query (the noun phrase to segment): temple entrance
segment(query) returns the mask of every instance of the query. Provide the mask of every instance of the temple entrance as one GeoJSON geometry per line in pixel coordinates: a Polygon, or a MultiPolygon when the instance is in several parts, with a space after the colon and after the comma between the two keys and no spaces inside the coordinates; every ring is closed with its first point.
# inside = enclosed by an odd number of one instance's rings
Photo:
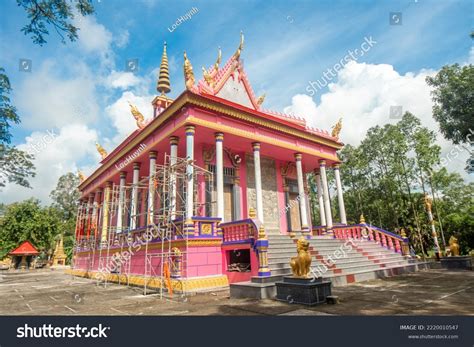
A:
{"type": "Polygon", "coordinates": [[[301,231],[301,221],[299,203],[299,194],[295,193],[290,193],[289,196],[289,204],[290,208],[289,211],[291,223],[291,231],[301,231]]]}
{"type": "Polygon", "coordinates": [[[224,184],[224,220],[227,221],[232,221],[233,219],[233,209],[234,211],[233,202],[233,185],[229,184],[224,184]]]}

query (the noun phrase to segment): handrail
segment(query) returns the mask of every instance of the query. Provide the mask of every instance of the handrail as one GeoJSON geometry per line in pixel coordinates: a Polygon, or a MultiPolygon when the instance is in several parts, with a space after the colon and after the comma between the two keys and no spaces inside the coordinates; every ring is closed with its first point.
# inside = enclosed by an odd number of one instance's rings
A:
{"type": "Polygon", "coordinates": [[[223,242],[226,243],[251,242],[252,244],[258,237],[258,228],[256,220],[255,220],[249,218],[241,220],[229,222],[219,224],[219,228],[221,228],[223,235],[223,242]]]}
{"type": "Polygon", "coordinates": [[[365,239],[377,243],[386,248],[405,255],[409,255],[409,242],[407,238],[369,224],[356,224],[352,225],[338,225],[333,227],[334,238],[342,239],[346,239],[350,238],[355,239],[365,239]]]}

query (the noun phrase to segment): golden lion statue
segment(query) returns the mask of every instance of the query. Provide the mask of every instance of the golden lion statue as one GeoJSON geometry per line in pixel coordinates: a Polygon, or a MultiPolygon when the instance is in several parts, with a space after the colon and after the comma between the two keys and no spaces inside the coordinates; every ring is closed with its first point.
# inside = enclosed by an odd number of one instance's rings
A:
{"type": "Polygon", "coordinates": [[[310,253],[308,250],[309,248],[309,242],[302,236],[297,242],[297,251],[298,255],[290,260],[290,264],[292,271],[294,277],[307,278],[310,272],[310,266],[312,261],[310,253]]]}
{"type": "Polygon", "coordinates": [[[458,240],[455,236],[451,236],[449,240],[450,250],[451,255],[454,256],[458,256],[460,255],[459,248],[458,240]]]}

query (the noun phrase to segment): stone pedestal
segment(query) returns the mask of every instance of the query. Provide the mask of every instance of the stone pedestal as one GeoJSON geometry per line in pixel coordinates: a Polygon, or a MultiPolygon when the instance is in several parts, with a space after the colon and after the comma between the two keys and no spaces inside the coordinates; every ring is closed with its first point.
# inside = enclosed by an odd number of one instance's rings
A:
{"type": "Polygon", "coordinates": [[[331,295],[331,282],[320,279],[308,278],[296,278],[291,276],[283,277],[283,281],[276,283],[277,294],[276,299],[280,301],[284,301],[289,303],[309,305],[314,305],[324,303],[326,302],[326,298],[331,295]]]}
{"type": "Polygon", "coordinates": [[[470,256],[453,256],[449,257],[442,257],[441,260],[441,266],[446,269],[456,269],[473,270],[472,263],[472,257],[470,256]]]}

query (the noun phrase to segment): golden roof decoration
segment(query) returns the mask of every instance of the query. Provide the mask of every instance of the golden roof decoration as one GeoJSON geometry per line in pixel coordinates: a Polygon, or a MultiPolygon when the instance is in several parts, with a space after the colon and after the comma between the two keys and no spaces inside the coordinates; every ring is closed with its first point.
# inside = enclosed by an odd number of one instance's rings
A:
{"type": "Polygon", "coordinates": [[[218,56],[216,61],[214,65],[215,71],[218,71],[218,69],[222,59],[222,52],[220,46],[218,49],[218,56]]]}
{"type": "Polygon", "coordinates": [[[184,52],[184,65],[183,65],[185,81],[186,88],[189,90],[193,88],[194,86],[195,80],[194,75],[193,68],[187,56],[186,52],[184,52]]]}
{"type": "Polygon", "coordinates": [[[337,123],[332,127],[332,134],[331,132],[332,137],[339,138],[339,135],[342,128],[342,116],[337,123]]]}
{"type": "Polygon", "coordinates": [[[209,73],[204,67],[202,67],[203,75],[204,79],[209,86],[212,87],[214,83],[213,80],[212,76],[209,73]]]}
{"type": "Polygon", "coordinates": [[[108,154],[106,150],[97,142],[96,143],[96,148],[99,153],[101,156],[102,160],[106,158],[108,154]]]}
{"type": "Polygon", "coordinates": [[[241,37],[239,46],[237,50],[234,55],[234,58],[237,60],[239,60],[240,56],[244,46],[244,36],[242,30],[240,33],[240,37],[241,37]]]}
{"type": "Polygon", "coordinates": [[[78,175],[80,183],[84,182],[86,178],[84,174],[83,175],[82,171],[78,170],[78,175]]]}
{"type": "Polygon", "coordinates": [[[143,129],[145,125],[145,119],[143,115],[138,109],[137,107],[128,102],[131,110],[131,114],[132,114],[136,121],[137,126],[139,129],[143,129]]]}
{"type": "Polygon", "coordinates": [[[164,46],[163,51],[160,68],[159,74],[159,78],[157,84],[157,91],[161,93],[162,95],[171,91],[170,85],[168,61],[166,48],[167,46],[166,42],[164,42],[164,46]]]}
{"type": "Polygon", "coordinates": [[[262,105],[265,99],[266,95],[265,92],[264,94],[260,96],[257,100],[257,104],[258,106],[262,105]]]}

